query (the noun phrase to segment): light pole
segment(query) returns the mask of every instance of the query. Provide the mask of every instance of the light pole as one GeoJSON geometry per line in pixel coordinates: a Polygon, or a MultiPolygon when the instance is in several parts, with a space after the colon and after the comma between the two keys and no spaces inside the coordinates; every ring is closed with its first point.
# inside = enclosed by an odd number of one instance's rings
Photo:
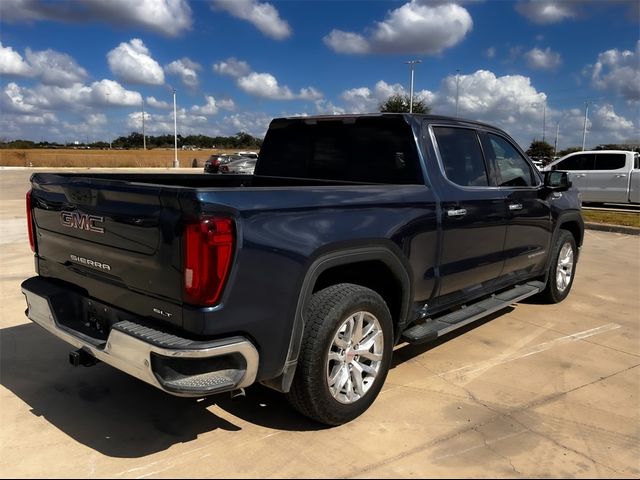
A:
{"type": "Polygon", "coordinates": [[[456,119],[458,116],[458,112],[459,92],[459,69],[457,69],[456,72],[456,103],[455,101],[456,108],[455,113],[456,119]]]}
{"type": "Polygon", "coordinates": [[[404,63],[411,65],[410,66],[411,75],[410,86],[410,109],[409,113],[412,113],[413,102],[414,80],[414,68],[415,64],[421,63],[421,60],[411,60],[404,63]]]}
{"type": "MultiPolygon", "coordinates": [[[[108,116],[107,118],[107,132],[109,144],[109,148],[111,151],[112,147],[112,144],[110,130],[110,126],[108,116]]],[[[110,93],[109,92],[105,92],[107,103],[107,104],[111,103],[109,101],[109,97],[110,93]]]]}
{"type": "Polygon", "coordinates": [[[583,131],[582,151],[584,151],[585,147],[586,137],[587,121],[589,101],[585,102],[585,113],[583,131]]]}
{"type": "Polygon", "coordinates": [[[179,166],[177,147],[177,124],[176,101],[176,89],[173,89],[174,116],[174,153],[175,153],[173,165],[174,168],[178,168],[179,166]]]}
{"type": "Polygon", "coordinates": [[[554,160],[557,155],[557,147],[559,132],[559,121],[557,124],[555,140],[554,147],[554,158],[551,160],[554,160]]]}
{"type": "Polygon", "coordinates": [[[146,150],[146,144],[145,125],[145,121],[144,102],[144,97],[142,97],[142,125],[143,145],[143,150],[147,151],[146,150]]]}
{"type": "Polygon", "coordinates": [[[542,140],[543,144],[545,142],[546,124],[546,100],[543,104],[543,131],[542,140]]]}

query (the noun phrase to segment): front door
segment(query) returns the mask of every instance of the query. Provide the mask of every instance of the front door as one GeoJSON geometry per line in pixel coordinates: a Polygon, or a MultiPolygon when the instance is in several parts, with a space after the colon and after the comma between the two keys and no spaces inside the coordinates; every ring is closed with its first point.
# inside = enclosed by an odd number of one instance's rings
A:
{"type": "Polygon", "coordinates": [[[497,184],[505,195],[505,203],[508,214],[508,224],[504,247],[505,261],[500,281],[506,284],[512,284],[520,279],[529,278],[538,273],[544,273],[545,263],[550,251],[552,234],[551,212],[541,180],[535,172],[533,167],[510,141],[503,137],[492,133],[487,133],[481,136],[485,155],[490,163],[494,165],[497,184]]]}

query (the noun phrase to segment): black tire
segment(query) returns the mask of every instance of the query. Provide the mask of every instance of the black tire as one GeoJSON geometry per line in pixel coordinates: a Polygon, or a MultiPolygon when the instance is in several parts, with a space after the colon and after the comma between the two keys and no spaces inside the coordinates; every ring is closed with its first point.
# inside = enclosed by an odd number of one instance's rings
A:
{"type": "Polygon", "coordinates": [[[560,230],[558,237],[555,243],[549,267],[548,279],[546,287],[540,294],[540,298],[547,303],[558,303],[564,300],[568,295],[571,289],[575,275],[578,252],[575,240],[572,234],[566,230],[560,230]],[[559,263],[561,253],[565,259],[563,251],[566,248],[571,249],[571,261],[564,266],[559,263]],[[564,270],[564,275],[561,271],[559,270],[564,270]]]}
{"type": "MultiPolygon", "coordinates": [[[[296,373],[287,398],[293,407],[305,416],[328,425],[338,425],[351,421],[367,410],[379,393],[387,376],[393,351],[393,326],[388,307],[379,294],[372,290],[358,285],[343,283],[326,288],[314,294],[305,315],[306,323],[296,373]],[[377,344],[369,349],[373,354],[377,350],[382,356],[380,360],[370,360],[368,355],[353,355],[359,345],[351,346],[351,339],[356,340],[359,336],[352,331],[352,336],[342,329],[352,320],[357,323],[357,318],[374,332],[382,335],[382,346],[377,344]],[[336,379],[332,393],[329,376],[335,371],[335,378],[348,378],[344,390],[358,397],[352,400],[341,394],[343,387],[334,387],[341,381],[336,379]],[[364,363],[368,368],[377,367],[377,373],[370,377],[366,376],[369,372],[360,375],[352,370],[359,370],[364,363]],[[335,342],[342,343],[345,337],[349,337],[349,347],[342,351],[335,342]],[[367,378],[366,391],[362,379],[367,378]],[[335,360],[338,355],[343,361],[335,360]]],[[[371,341],[374,337],[365,335],[357,341],[371,341]]]]}

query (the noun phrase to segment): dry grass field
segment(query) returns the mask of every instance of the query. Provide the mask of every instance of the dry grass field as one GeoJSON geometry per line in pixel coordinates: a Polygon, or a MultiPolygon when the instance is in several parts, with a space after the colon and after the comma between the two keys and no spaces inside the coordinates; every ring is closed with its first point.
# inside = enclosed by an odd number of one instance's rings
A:
{"type": "MultiPolygon", "coordinates": [[[[114,150],[58,149],[0,149],[0,166],[43,167],[172,167],[174,158],[174,149],[132,150],[114,150]]],[[[195,158],[198,167],[203,167],[206,160],[210,155],[237,152],[237,149],[204,149],[202,150],[178,150],[178,158],[181,167],[193,166],[195,158]]]]}

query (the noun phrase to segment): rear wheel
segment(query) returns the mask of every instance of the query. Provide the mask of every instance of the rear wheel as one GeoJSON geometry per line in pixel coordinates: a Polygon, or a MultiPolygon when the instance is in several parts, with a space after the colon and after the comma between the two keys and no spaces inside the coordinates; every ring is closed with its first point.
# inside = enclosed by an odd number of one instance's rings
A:
{"type": "Polygon", "coordinates": [[[577,248],[575,240],[572,234],[566,230],[561,230],[555,244],[549,269],[547,285],[545,289],[541,294],[542,299],[550,303],[559,303],[567,297],[571,289],[574,277],[577,258],[577,248]]]}
{"type": "Polygon", "coordinates": [[[372,404],[382,387],[390,365],[393,343],[393,329],[391,316],[384,300],[373,290],[354,284],[338,284],[319,291],[313,296],[305,316],[306,324],[296,373],[290,391],[287,395],[288,400],[301,413],[317,421],[331,425],[343,424],[359,416],[372,404]]]}

